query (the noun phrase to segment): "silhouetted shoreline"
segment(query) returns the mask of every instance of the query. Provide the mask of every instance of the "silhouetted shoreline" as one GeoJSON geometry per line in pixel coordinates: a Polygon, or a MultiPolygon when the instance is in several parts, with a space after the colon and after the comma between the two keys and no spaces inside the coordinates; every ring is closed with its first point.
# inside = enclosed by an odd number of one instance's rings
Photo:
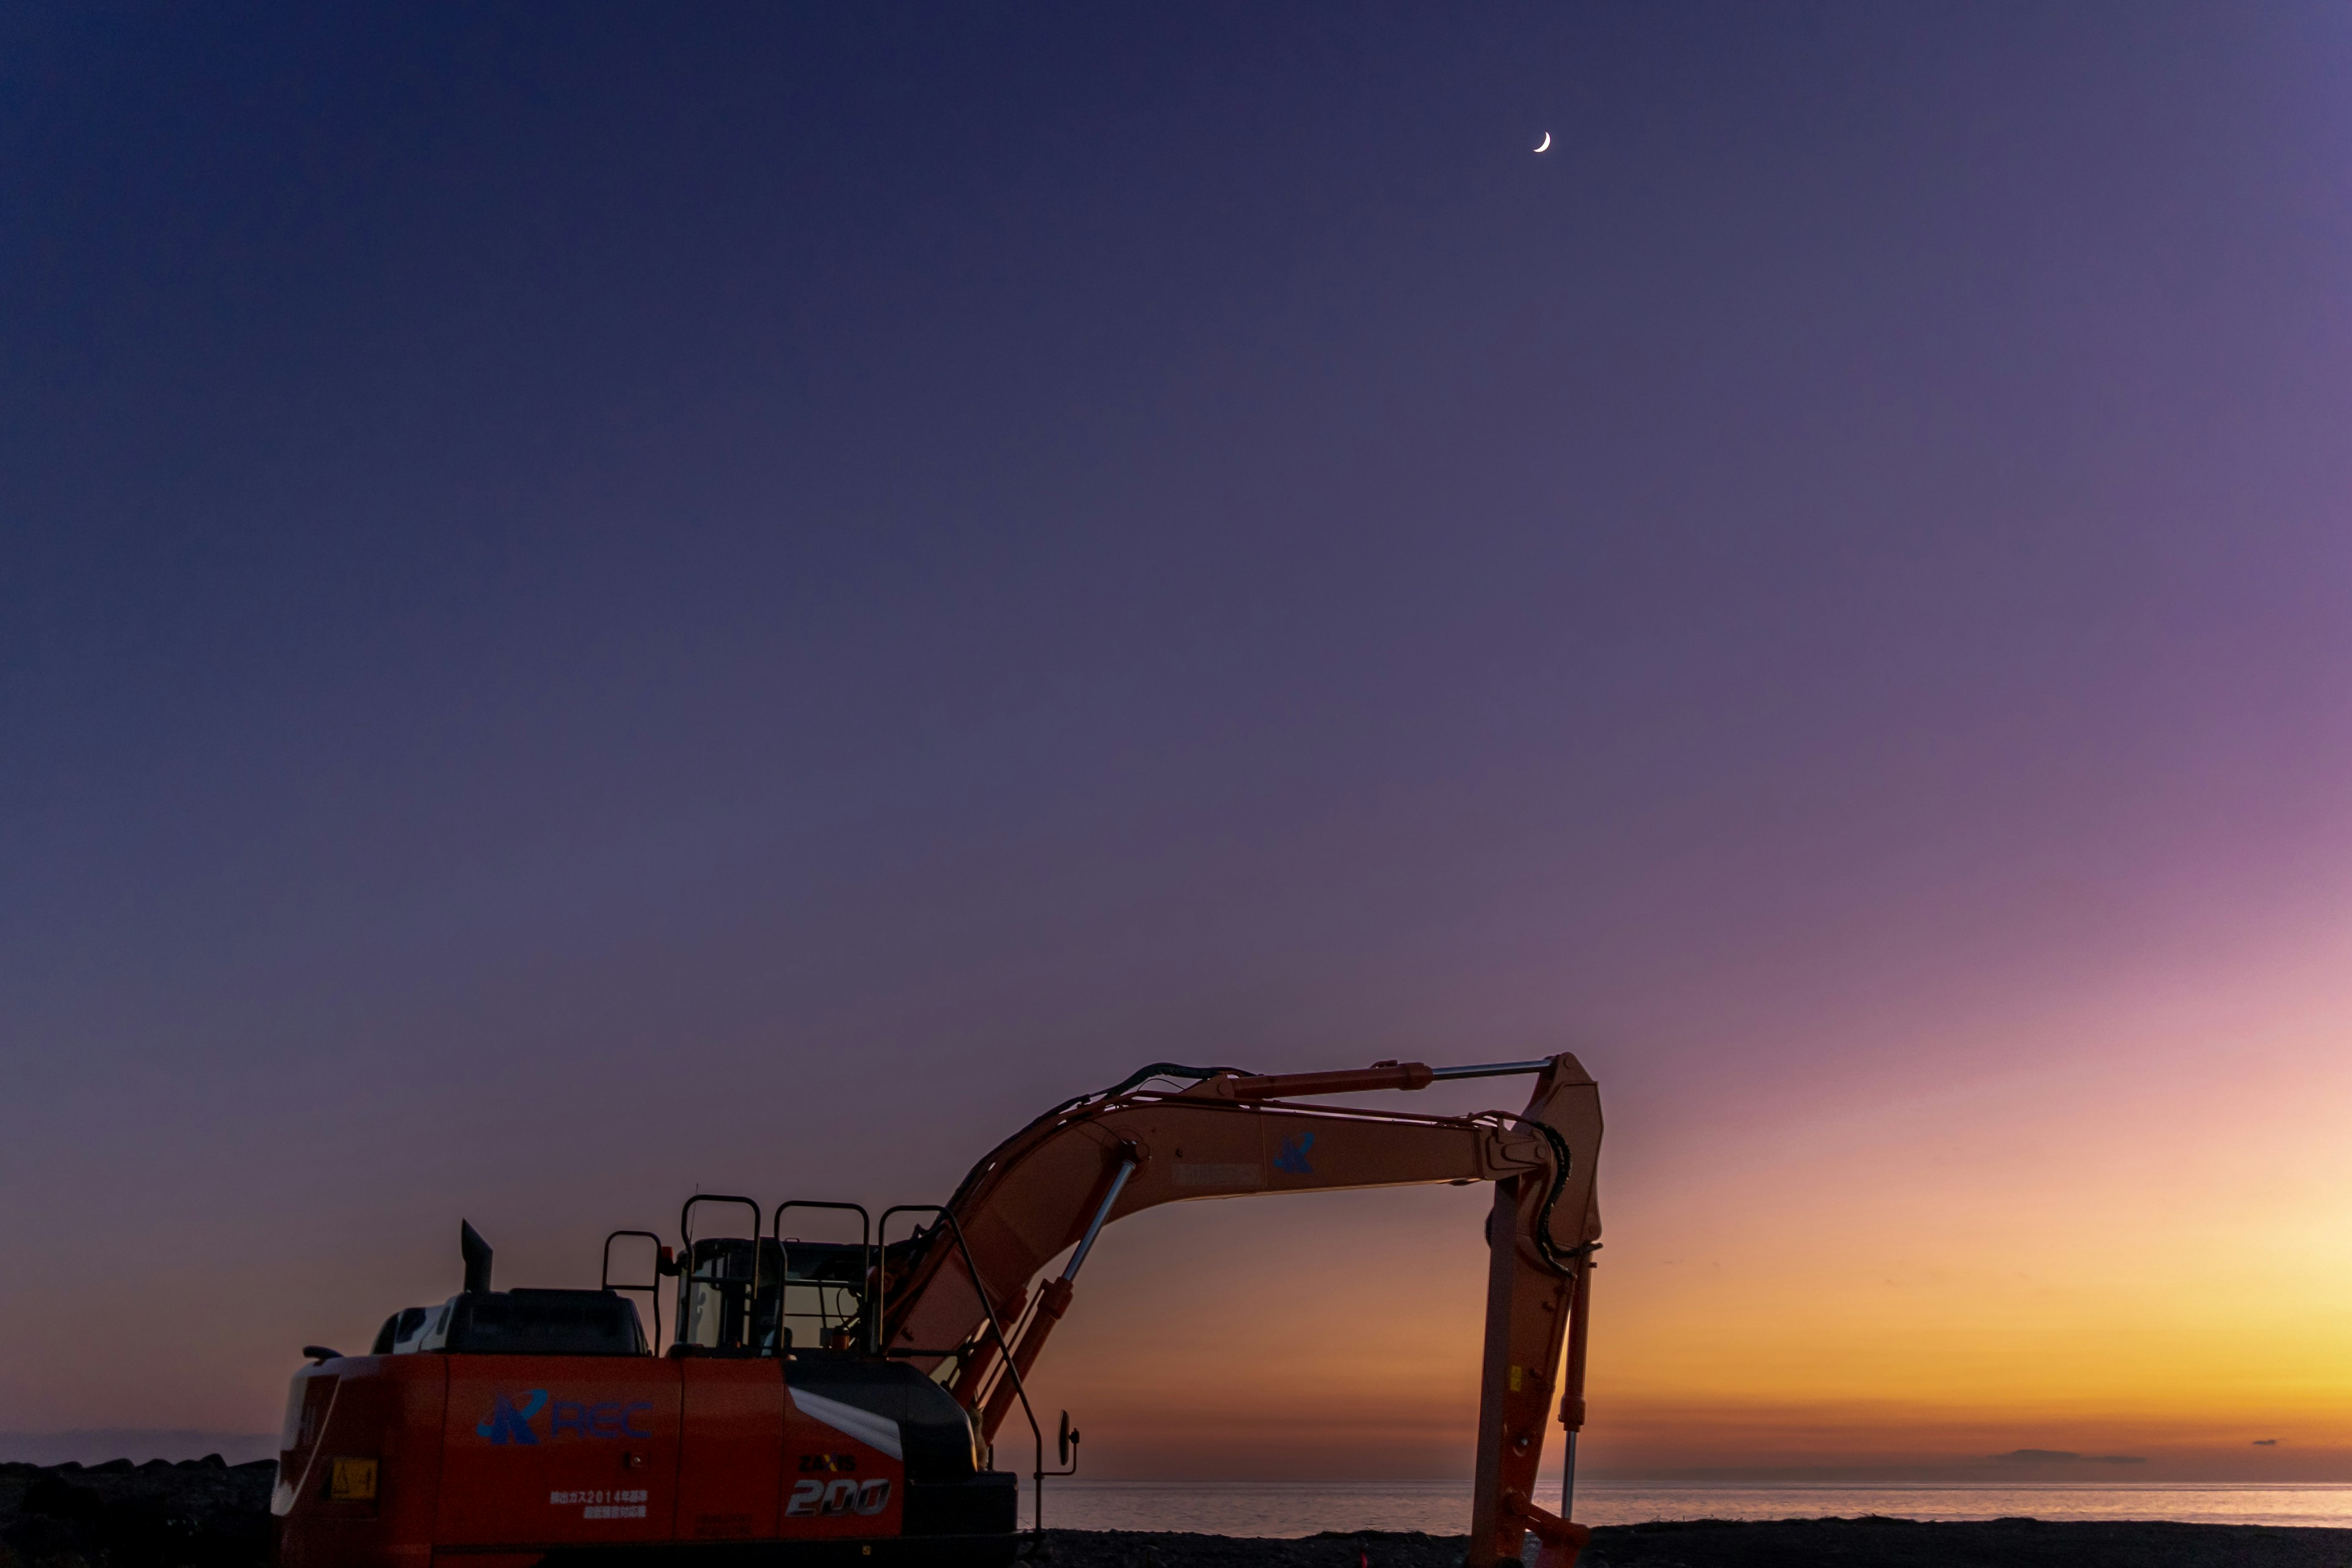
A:
{"type": "MultiPolygon", "coordinates": [[[[1608,1527],[1595,1531],[1584,1568],[2338,1568],[2352,1561],[2352,1529],[2117,1521],[1932,1522],[1864,1518],[1767,1522],[1700,1521],[1608,1527]]],[[[0,1564],[9,1568],[64,1568],[70,1563],[118,1568],[266,1568],[270,1556],[268,1504],[275,1467],[268,1461],[229,1467],[215,1457],[195,1461],[54,1466],[0,1464],[0,1564]]],[[[1051,1531],[1045,1540],[1055,1568],[1456,1568],[1465,1538],[1407,1532],[1328,1533],[1301,1539],[1245,1538],[1168,1531],[1051,1531]]]]}
{"type": "MultiPolygon", "coordinates": [[[[2352,1529],[2123,1521],[2038,1521],[1932,1522],[1868,1518],[1775,1521],[1676,1521],[1596,1529],[1580,1568],[2340,1568],[2352,1562],[2352,1529]]],[[[1392,1532],[1330,1533],[1292,1541],[1163,1532],[1048,1531],[1055,1568],[1457,1568],[1466,1538],[1392,1532]]]]}

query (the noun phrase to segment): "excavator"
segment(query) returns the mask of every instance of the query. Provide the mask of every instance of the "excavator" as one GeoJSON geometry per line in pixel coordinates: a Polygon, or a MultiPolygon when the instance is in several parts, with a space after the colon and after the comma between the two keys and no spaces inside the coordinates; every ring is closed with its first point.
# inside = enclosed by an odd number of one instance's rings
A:
{"type": "Polygon", "coordinates": [[[493,1289],[491,1247],[462,1224],[463,1289],[440,1304],[394,1312],[364,1356],[310,1345],[289,1392],[272,1502],[280,1568],[816,1568],[820,1565],[1000,1566],[1042,1554],[1045,1479],[1075,1473],[1079,1434],[1059,1416],[1053,1465],[1026,1382],[1051,1334],[1072,1308],[1078,1272],[1110,1222],[1173,1201],[1393,1185],[1492,1183],[1485,1340],[1468,1568],[1519,1561],[1531,1536],[1538,1568],[1573,1568],[1588,1531],[1570,1521],[1593,1258],[1601,1237],[1594,1177],[1601,1128],[1597,1086],[1572,1054],[1450,1068],[1387,1060],[1366,1068],[1276,1075],[1159,1063],[1055,1107],[989,1152],[944,1205],[893,1205],[876,1216],[856,1203],[697,1194],[681,1210],[677,1242],[636,1229],[608,1235],[598,1289],[493,1289]],[[1509,1075],[1534,1079],[1525,1110],[1451,1116],[1307,1101],[1509,1075]],[[1029,1448],[1033,1528],[1020,1529],[1021,1475],[994,1466],[997,1439],[1017,1411],[1029,1448]],[[1538,1465],[1551,1419],[1565,1427],[1566,1473],[1557,1514],[1536,1501],[1538,1465]],[[614,1279],[614,1247],[646,1260],[641,1278],[614,1279]],[[857,1240],[802,1240],[801,1228],[849,1229],[857,1240]],[[635,1298],[653,1308],[648,1337],[635,1298]]]}

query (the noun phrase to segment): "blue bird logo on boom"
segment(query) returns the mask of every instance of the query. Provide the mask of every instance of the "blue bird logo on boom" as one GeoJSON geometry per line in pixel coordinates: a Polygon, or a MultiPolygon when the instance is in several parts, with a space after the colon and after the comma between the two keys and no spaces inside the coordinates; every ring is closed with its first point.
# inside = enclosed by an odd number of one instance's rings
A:
{"type": "Polygon", "coordinates": [[[1285,1141],[1273,1161],[1276,1169],[1294,1173],[1313,1174],[1307,1154],[1315,1142],[1314,1132],[1300,1132],[1293,1135],[1285,1141]]]}
{"type": "Polygon", "coordinates": [[[510,1441],[524,1445],[536,1445],[538,1439],[528,1425],[546,1405],[549,1397],[546,1389],[530,1390],[524,1397],[526,1404],[519,1410],[506,1394],[494,1394],[494,1408],[489,1419],[476,1426],[477,1436],[488,1438],[493,1445],[504,1445],[510,1441]]]}

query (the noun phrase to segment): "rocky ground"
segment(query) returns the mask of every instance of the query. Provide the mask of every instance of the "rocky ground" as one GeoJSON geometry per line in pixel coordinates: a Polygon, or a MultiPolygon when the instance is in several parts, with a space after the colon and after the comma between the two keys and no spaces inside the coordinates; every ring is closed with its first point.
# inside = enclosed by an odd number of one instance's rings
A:
{"type": "MultiPolygon", "coordinates": [[[[2352,1530],[2097,1522],[2043,1523],[2023,1519],[1979,1523],[1926,1523],[1882,1518],[1751,1523],[1713,1521],[1660,1523],[1597,1530],[1580,1568],[2352,1568],[2352,1530]]],[[[1051,1531],[1055,1568],[1455,1568],[1463,1556],[1464,1538],[1374,1532],[1276,1542],[1171,1533],[1051,1531]]]]}
{"type": "Polygon", "coordinates": [[[123,1458],[95,1467],[0,1464],[0,1568],[247,1568],[267,1562],[270,1534],[268,1505],[276,1467],[269,1460],[230,1468],[215,1457],[175,1464],[159,1459],[139,1467],[123,1458]]]}
{"type": "MultiPolygon", "coordinates": [[[[2352,1568],[2352,1530],[2107,1522],[2042,1523],[2029,1520],[1951,1524],[1867,1518],[1753,1523],[1706,1521],[1652,1524],[1596,1530],[1584,1568],[2352,1568]]],[[[270,1534],[268,1503],[274,1467],[267,1461],[230,1468],[215,1458],[191,1462],[51,1467],[0,1464],[0,1568],[268,1568],[270,1534]]],[[[1177,1532],[1048,1531],[1052,1568],[1455,1568],[1463,1555],[1463,1538],[1378,1532],[1267,1541],[1177,1532]]]]}

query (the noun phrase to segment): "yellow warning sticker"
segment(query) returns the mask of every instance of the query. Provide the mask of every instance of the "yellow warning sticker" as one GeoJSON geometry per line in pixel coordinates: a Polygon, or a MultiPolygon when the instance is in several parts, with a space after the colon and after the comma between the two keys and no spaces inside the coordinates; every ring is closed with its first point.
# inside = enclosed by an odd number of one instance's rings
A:
{"type": "Polygon", "coordinates": [[[331,1461],[327,1495],[330,1500],[341,1501],[372,1500],[377,1496],[378,1462],[375,1458],[337,1458],[331,1461]]]}

